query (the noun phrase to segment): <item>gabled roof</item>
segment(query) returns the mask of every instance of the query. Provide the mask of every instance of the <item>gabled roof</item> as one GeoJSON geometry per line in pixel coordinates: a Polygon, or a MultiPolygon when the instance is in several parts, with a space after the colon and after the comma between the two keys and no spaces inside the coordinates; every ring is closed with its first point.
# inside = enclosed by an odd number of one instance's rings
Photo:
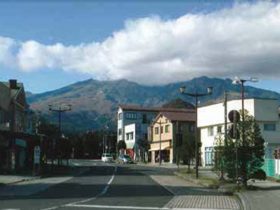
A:
{"type": "Polygon", "coordinates": [[[166,111],[164,112],[160,112],[156,117],[153,123],[155,122],[162,116],[166,117],[169,120],[173,122],[177,121],[180,122],[195,122],[196,120],[196,115],[195,110],[181,111],[183,110],[175,112],[170,112],[166,111]]]}
{"type": "Polygon", "coordinates": [[[0,82],[0,107],[5,110],[8,110],[12,100],[15,99],[17,99],[20,93],[24,92],[24,88],[23,83],[17,83],[17,88],[15,89],[11,89],[10,86],[9,82],[0,82]]]}
{"type": "Polygon", "coordinates": [[[9,110],[8,109],[11,99],[10,94],[10,90],[6,85],[1,82],[0,83],[0,108],[5,110],[9,110]]]}
{"type": "Polygon", "coordinates": [[[178,112],[187,111],[191,111],[194,109],[186,109],[170,108],[154,107],[144,107],[137,105],[129,105],[123,104],[125,105],[119,105],[119,106],[122,110],[131,111],[137,111],[154,112],[178,112]]]}
{"type": "Polygon", "coordinates": [[[193,110],[193,112],[162,112],[158,115],[166,116],[165,117],[171,121],[175,121],[188,122],[195,122],[196,120],[196,114],[193,110]]]}
{"type": "Polygon", "coordinates": [[[24,88],[23,83],[21,83],[17,82],[17,88],[15,89],[10,89],[10,83],[8,82],[0,82],[3,84],[9,89],[11,90],[11,97],[16,97],[20,92],[23,88],[23,86],[24,88]]]}

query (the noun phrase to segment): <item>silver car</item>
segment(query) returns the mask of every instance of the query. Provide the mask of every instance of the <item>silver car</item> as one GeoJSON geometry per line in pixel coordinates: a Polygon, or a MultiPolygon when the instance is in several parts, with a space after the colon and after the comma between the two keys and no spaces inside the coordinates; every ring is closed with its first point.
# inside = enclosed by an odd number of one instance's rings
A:
{"type": "Polygon", "coordinates": [[[104,162],[113,162],[113,156],[109,153],[103,153],[102,156],[101,160],[104,162]]]}

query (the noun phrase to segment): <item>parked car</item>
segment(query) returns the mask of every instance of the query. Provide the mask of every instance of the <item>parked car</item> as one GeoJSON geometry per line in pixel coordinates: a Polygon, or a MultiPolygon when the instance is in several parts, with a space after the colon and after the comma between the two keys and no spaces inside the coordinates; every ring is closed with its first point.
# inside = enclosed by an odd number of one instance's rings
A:
{"type": "Polygon", "coordinates": [[[121,163],[126,164],[133,163],[133,161],[130,156],[125,154],[122,154],[118,157],[118,161],[121,163]]]}
{"type": "Polygon", "coordinates": [[[102,156],[101,160],[104,162],[113,162],[113,158],[112,154],[108,153],[103,153],[102,156]]]}

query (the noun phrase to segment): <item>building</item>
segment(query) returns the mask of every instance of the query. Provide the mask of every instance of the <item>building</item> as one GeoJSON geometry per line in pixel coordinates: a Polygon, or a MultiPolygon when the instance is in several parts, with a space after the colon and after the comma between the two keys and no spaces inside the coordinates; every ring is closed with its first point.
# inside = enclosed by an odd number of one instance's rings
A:
{"type": "Polygon", "coordinates": [[[125,141],[127,148],[126,153],[130,155],[134,160],[147,160],[148,134],[148,128],[152,122],[159,112],[164,111],[178,111],[178,109],[172,108],[157,108],[155,107],[151,108],[143,107],[135,105],[120,105],[118,109],[118,113],[117,140],[118,142],[122,140],[125,141]]]}
{"type": "Polygon", "coordinates": [[[27,105],[25,95],[24,87],[22,83],[18,83],[17,80],[11,80],[8,82],[0,82],[0,161],[2,170],[13,170],[16,168],[21,168],[25,166],[27,153],[27,142],[20,136],[26,131],[28,122],[27,121],[27,113],[26,115],[27,105]]]}
{"type": "MultiPolygon", "coordinates": [[[[272,158],[275,148],[280,147],[280,131],[279,108],[279,104],[278,100],[270,99],[265,99],[252,98],[248,99],[244,99],[244,109],[248,111],[248,113],[254,117],[260,127],[262,135],[266,143],[265,142],[266,149],[265,154],[265,158],[272,158]]],[[[198,126],[200,129],[201,140],[202,144],[201,151],[201,161],[203,166],[210,166],[214,164],[213,160],[214,158],[214,147],[218,139],[224,139],[225,123],[225,106],[224,102],[220,102],[222,103],[217,103],[200,107],[198,109],[198,126]]],[[[238,100],[231,100],[227,102],[227,117],[230,110],[235,110],[240,111],[242,108],[242,102],[239,98],[238,100]]],[[[227,126],[229,129],[230,123],[228,117],[227,118],[228,122],[227,126]]]]}
{"type": "Polygon", "coordinates": [[[194,134],[196,117],[195,110],[189,110],[183,109],[185,110],[180,110],[166,111],[160,112],[152,123],[149,129],[149,137],[151,157],[151,163],[159,162],[159,155],[161,152],[161,158],[162,162],[167,162],[174,163],[176,158],[175,155],[175,149],[176,145],[180,146],[177,138],[178,134],[186,134],[190,133],[194,134]]]}

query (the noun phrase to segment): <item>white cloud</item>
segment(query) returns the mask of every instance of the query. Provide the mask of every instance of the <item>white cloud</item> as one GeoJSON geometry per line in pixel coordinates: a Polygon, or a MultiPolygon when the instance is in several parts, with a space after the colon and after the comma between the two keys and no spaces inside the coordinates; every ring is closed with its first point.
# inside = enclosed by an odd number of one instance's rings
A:
{"type": "Polygon", "coordinates": [[[16,41],[10,38],[0,37],[0,64],[8,66],[14,65],[22,71],[33,71],[47,68],[52,69],[60,69],[66,71],[73,71],[92,74],[94,78],[103,79],[114,79],[125,78],[145,84],[159,84],[173,82],[203,75],[222,77],[231,77],[235,75],[244,76],[258,76],[266,79],[280,77],[280,4],[271,2],[259,2],[252,4],[237,4],[230,8],[206,14],[188,14],[177,19],[165,21],[157,17],[150,17],[134,20],[128,20],[122,30],[115,32],[101,43],[96,42],[74,46],[66,46],[59,43],[52,45],[45,45],[32,40],[24,42],[16,41]]]}

